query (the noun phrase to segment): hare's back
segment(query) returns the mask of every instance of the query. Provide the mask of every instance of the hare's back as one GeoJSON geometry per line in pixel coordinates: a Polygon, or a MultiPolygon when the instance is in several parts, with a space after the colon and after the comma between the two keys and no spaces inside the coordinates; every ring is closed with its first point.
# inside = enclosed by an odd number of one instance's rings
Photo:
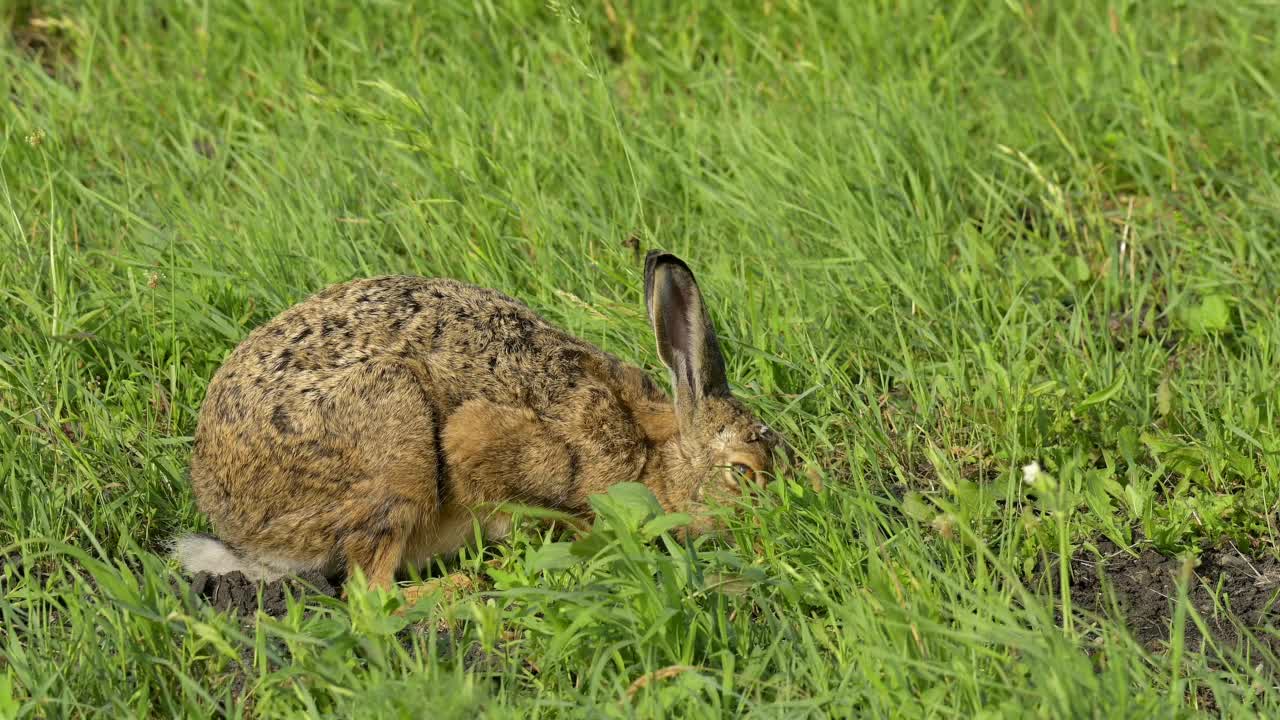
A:
{"type": "Polygon", "coordinates": [[[544,409],[598,368],[616,362],[611,356],[551,325],[524,304],[500,292],[449,279],[402,276],[387,276],[353,281],[328,288],[289,309],[253,332],[234,352],[213,382],[251,385],[254,393],[320,403],[362,366],[395,364],[410,368],[421,377],[425,397],[446,415],[467,399],[479,397],[506,404],[544,409]]]}

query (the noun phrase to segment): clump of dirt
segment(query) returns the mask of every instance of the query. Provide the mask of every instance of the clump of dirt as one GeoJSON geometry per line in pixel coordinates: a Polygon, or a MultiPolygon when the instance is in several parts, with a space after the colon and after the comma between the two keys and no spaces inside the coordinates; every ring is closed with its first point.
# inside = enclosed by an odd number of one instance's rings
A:
{"type": "MultiPolygon", "coordinates": [[[[1173,612],[1178,595],[1178,577],[1182,568],[1182,560],[1165,556],[1148,547],[1135,556],[1106,540],[1095,543],[1101,557],[1082,550],[1071,561],[1071,598],[1077,608],[1106,615],[1112,606],[1108,591],[1113,595],[1127,625],[1136,639],[1151,651],[1166,647],[1171,640],[1173,612]]],[[[1222,650],[1256,651],[1258,645],[1272,653],[1280,653],[1280,560],[1249,558],[1232,549],[1203,551],[1187,587],[1189,603],[1203,619],[1211,638],[1222,650]],[[1254,635],[1252,643],[1240,630],[1241,625],[1254,635]]],[[[1188,617],[1184,638],[1187,648],[1198,647],[1203,638],[1199,629],[1188,617]]]]}
{"type": "Polygon", "coordinates": [[[78,26],[70,19],[45,17],[29,7],[20,5],[5,19],[9,27],[9,34],[12,44],[30,60],[39,64],[50,78],[70,77],[68,69],[74,66],[77,61],[74,32],[78,26]]]}
{"type": "Polygon", "coordinates": [[[459,661],[463,669],[467,672],[482,674],[500,674],[510,660],[510,650],[505,642],[498,642],[493,650],[486,650],[481,643],[474,641],[465,644],[459,634],[445,627],[438,627],[432,630],[421,624],[403,630],[400,637],[403,645],[408,649],[412,647],[415,634],[421,636],[431,632],[435,633],[435,647],[437,655],[442,661],[459,661]]]}
{"type": "MultiPolygon", "coordinates": [[[[190,584],[191,594],[205,600],[216,610],[231,612],[245,629],[253,627],[253,618],[259,610],[270,617],[282,617],[287,611],[287,597],[340,597],[342,579],[328,577],[318,570],[271,581],[254,581],[238,571],[220,575],[201,572],[194,575],[190,584]]],[[[490,652],[477,642],[466,643],[458,633],[444,623],[424,621],[411,624],[396,633],[402,646],[411,651],[418,641],[426,648],[427,636],[434,634],[436,656],[445,661],[457,660],[466,672],[481,674],[500,674],[508,662],[508,651],[503,643],[490,652]]],[[[231,696],[242,702],[253,702],[249,692],[251,669],[255,666],[255,650],[251,647],[243,647],[240,666],[232,671],[230,686],[231,696]]],[[[287,645],[277,637],[268,640],[274,652],[267,661],[271,670],[278,670],[281,664],[289,661],[290,651],[287,645]]],[[[405,594],[412,600],[425,593],[409,587],[405,594]]],[[[457,584],[455,577],[444,579],[457,584]]]]}
{"type": "Polygon", "coordinates": [[[237,616],[251,616],[259,610],[272,617],[281,617],[287,612],[287,596],[298,598],[309,595],[316,596],[335,597],[339,596],[339,589],[334,587],[323,573],[311,572],[267,582],[254,581],[237,571],[221,575],[214,575],[204,572],[197,573],[193,578],[190,587],[192,594],[203,598],[218,611],[230,611],[237,616]]]}
{"type": "Polygon", "coordinates": [[[15,572],[19,572],[23,564],[23,557],[18,552],[13,552],[6,555],[0,556],[0,576],[3,576],[5,568],[12,566],[15,572]]]}
{"type": "Polygon", "coordinates": [[[1148,304],[1142,306],[1112,313],[1106,317],[1106,324],[1109,335],[1117,349],[1124,349],[1131,339],[1147,341],[1159,341],[1166,350],[1173,350],[1179,345],[1180,336],[1171,325],[1169,315],[1153,304],[1148,304]]]}

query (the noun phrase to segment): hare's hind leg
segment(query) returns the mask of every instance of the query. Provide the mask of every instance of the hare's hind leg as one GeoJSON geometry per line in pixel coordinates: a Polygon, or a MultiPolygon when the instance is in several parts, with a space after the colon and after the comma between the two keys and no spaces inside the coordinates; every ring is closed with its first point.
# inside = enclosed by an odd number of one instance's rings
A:
{"type": "Polygon", "coordinates": [[[358,408],[358,412],[333,417],[332,432],[348,432],[359,458],[352,481],[335,513],[336,549],[349,574],[358,566],[371,586],[390,588],[407,554],[412,554],[409,542],[435,523],[439,513],[437,439],[440,435],[436,415],[424,391],[422,380],[412,369],[395,362],[371,362],[342,386],[334,407],[358,408]]]}
{"type": "Polygon", "coordinates": [[[396,571],[400,566],[406,547],[408,532],[380,535],[373,533],[362,532],[351,535],[344,539],[342,551],[350,571],[358,568],[363,572],[370,587],[389,589],[394,582],[396,571]]]}

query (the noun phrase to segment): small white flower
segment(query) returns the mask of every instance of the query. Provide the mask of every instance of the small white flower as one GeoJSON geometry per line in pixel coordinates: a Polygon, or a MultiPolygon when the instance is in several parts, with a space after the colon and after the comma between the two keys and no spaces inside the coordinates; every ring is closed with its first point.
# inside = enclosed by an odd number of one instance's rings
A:
{"type": "Polygon", "coordinates": [[[1028,485],[1034,485],[1041,474],[1041,469],[1038,463],[1034,461],[1031,463],[1022,467],[1024,482],[1028,485]]]}

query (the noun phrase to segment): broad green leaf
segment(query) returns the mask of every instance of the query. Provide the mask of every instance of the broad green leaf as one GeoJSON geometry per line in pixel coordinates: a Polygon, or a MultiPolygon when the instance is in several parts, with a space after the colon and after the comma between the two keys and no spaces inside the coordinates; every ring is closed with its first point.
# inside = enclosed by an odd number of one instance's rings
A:
{"type": "Polygon", "coordinates": [[[661,513],[662,509],[651,489],[639,483],[622,483],[612,486],[605,494],[592,496],[589,501],[598,514],[617,519],[629,530],[636,530],[648,519],[661,513]]]}
{"type": "Polygon", "coordinates": [[[1122,389],[1125,378],[1124,373],[1118,373],[1113,382],[1107,387],[1093,393],[1080,403],[1079,407],[1084,408],[1103,403],[1115,397],[1122,389]]]}
{"type": "Polygon", "coordinates": [[[927,522],[932,519],[936,513],[936,509],[929,505],[925,500],[923,495],[917,491],[909,491],[904,497],[902,503],[902,509],[905,514],[920,522],[927,522]]]}
{"type": "Polygon", "coordinates": [[[1169,415],[1172,409],[1173,399],[1173,394],[1169,378],[1164,378],[1159,385],[1157,389],[1157,412],[1163,417],[1169,415]]]}
{"type": "Polygon", "coordinates": [[[1228,328],[1230,320],[1230,313],[1227,298],[1221,295],[1211,295],[1204,298],[1197,304],[1185,309],[1182,314],[1183,323],[1189,329],[1195,332],[1206,333],[1221,332],[1228,328]]]}
{"type": "Polygon", "coordinates": [[[581,563],[583,558],[573,552],[573,542],[553,542],[542,545],[532,555],[529,565],[529,572],[536,573],[552,570],[563,570],[581,563]]]}
{"type": "Polygon", "coordinates": [[[692,517],[686,513],[671,513],[660,515],[647,522],[641,529],[641,535],[646,538],[652,538],[679,526],[687,525],[692,522],[692,517]]]}

